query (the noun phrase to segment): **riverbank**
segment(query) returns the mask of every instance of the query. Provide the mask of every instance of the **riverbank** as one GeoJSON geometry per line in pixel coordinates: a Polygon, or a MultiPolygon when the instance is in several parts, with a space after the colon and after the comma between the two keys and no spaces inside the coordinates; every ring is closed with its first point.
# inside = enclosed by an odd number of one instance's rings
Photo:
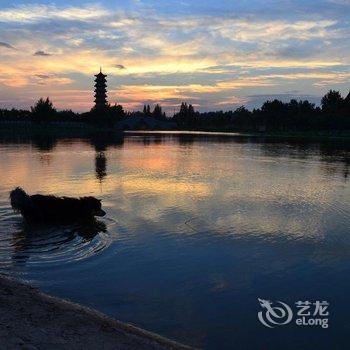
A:
{"type": "Polygon", "coordinates": [[[166,129],[166,124],[162,125],[164,127],[157,128],[155,122],[158,122],[153,118],[144,118],[130,117],[113,126],[95,124],[79,122],[51,122],[45,123],[21,122],[0,122],[0,138],[13,136],[20,137],[32,136],[43,137],[72,138],[86,138],[102,134],[122,136],[124,132],[128,134],[137,133],[156,133],[193,134],[224,135],[229,136],[252,137],[294,139],[308,139],[317,141],[328,140],[350,140],[350,130],[337,130],[283,131],[273,131],[269,130],[263,131],[250,130],[218,129],[200,129],[184,130],[176,128],[173,123],[171,128],[166,129]]]}
{"type": "Polygon", "coordinates": [[[201,129],[199,130],[179,130],[176,132],[191,133],[212,133],[224,135],[255,137],[276,138],[285,138],[308,139],[345,139],[350,140],[350,130],[318,130],[300,131],[292,130],[276,131],[268,130],[264,131],[248,130],[221,129],[214,130],[206,129],[201,129]]]}
{"type": "Polygon", "coordinates": [[[48,349],[93,350],[97,349],[112,350],[136,349],[163,350],[191,349],[191,348],[139,328],[110,318],[103,314],[96,311],[68,301],[47,295],[28,285],[0,275],[0,338],[2,350],[14,350],[18,349],[35,350],[48,349]]]}
{"type": "Polygon", "coordinates": [[[268,139],[294,139],[299,140],[322,141],[350,141],[350,131],[326,132],[272,132],[268,131],[264,132],[232,131],[219,131],[197,130],[127,130],[122,133],[130,136],[143,134],[150,135],[160,135],[164,134],[169,135],[188,136],[213,136],[240,137],[268,139]]]}

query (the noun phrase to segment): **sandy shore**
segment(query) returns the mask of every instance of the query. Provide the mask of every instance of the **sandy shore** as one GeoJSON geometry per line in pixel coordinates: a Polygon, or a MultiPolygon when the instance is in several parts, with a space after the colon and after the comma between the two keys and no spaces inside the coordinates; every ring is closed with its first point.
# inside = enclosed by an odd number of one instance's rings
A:
{"type": "Polygon", "coordinates": [[[28,350],[83,349],[103,350],[146,349],[191,349],[191,348],[167,339],[155,334],[110,318],[96,311],[71,302],[47,295],[30,286],[0,275],[0,350],[9,350],[24,349],[28,350]]]}

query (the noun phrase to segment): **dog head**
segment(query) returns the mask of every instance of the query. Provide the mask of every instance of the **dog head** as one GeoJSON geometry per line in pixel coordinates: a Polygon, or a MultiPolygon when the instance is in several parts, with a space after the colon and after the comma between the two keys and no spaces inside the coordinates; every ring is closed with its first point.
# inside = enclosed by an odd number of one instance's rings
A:
{"type": "Polygon", "coordinates": [[[20,212],[21,210],[28,209],[32,206],[30,199],[30,198],[22,188],[18,187],[13,190],[10,193],[11,206],[16,212],[20,212]]]}
{"type": "Polygon", "coordinates": [[[81,199],[83,202],[85,206],[86,210],[88,210],[93,216],[97,216],[102,217],[107,213],[103,210],[102,209],[101,200],[99,200],[93,197],[85,197],[81,199]]]}

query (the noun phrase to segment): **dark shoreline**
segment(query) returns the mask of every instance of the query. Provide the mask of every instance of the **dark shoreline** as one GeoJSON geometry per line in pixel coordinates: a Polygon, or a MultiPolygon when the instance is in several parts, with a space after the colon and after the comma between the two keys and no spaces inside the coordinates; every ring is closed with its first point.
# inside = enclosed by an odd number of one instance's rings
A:
{"type": "Polygon", "coordinates": [[[0,297],[2,301],[0,305],[0,329],[1,349],[70,349],[74,350],[79,349],[87,350],[92,349],[116,349],[123,350],[132,349],[167,350],[188,350],[192,348],[129,324],[115,320],[97,311],[72,302],[47,295],[27,284],[0,274],[0,297]]]}
{"type": "Polygon", "coordinates": [[[121,137],[124,135],[143,134],[151,135],[168,134],[180,135],[182,134],[226,136],[235,137],[273,138],[290,139],[308,139],[317,141],[328,140],[333,140],[337,141],[342,140],[346,141],[350,140],[350,130],[316,131],[267,131],[261,132],[245,130],[212,130],[202,129],[198,130],[180,129],[171,129],[167,130],[161,129],[129,130],[124,130],[115,125],[115,127],[74,122],[56,122],[39,124],[9,122],[0,122],[0,137],[4,138],[15,135],[18,137],[25,136],[33,136],[65,138],[87,138],[101,134],[105,135],[121,137]]]}
{"type": "Polygon", "coordinates": [[[127,135],[147,134],[148,135],[170,134],[177,135],[207,135],[237,137],[244,137],[267,138],[282,138],[305,139],[316,139],[323,140],[321,139],[330,140],[334,139],[337,140],[350,140],[350,131],[342,132],[284,132],[260,132],[238,131],[199,130],[128,130],[123,132],[127,135]]]}

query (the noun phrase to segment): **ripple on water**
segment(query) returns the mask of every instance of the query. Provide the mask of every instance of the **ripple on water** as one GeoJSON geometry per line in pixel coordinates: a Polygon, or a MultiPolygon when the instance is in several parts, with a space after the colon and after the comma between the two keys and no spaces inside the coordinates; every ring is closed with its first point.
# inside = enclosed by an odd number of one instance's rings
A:
{"type": "Polygon", "coordinates": [[[37,267],[51,265],[53,266],[73,263],[79,261],[90,258],[105,249],[112,243],[113,239],[107,231],[116,223],[112,220],[107,218],[103,221],[97,221],[93,224],[85,225],[47,226],[27,227],[23,222],[20,216],[13,213],[10,207],[0,205],[0,272],[6,273],[9,269],[13,271],[24,265],[28,266],[37,267]]]}

